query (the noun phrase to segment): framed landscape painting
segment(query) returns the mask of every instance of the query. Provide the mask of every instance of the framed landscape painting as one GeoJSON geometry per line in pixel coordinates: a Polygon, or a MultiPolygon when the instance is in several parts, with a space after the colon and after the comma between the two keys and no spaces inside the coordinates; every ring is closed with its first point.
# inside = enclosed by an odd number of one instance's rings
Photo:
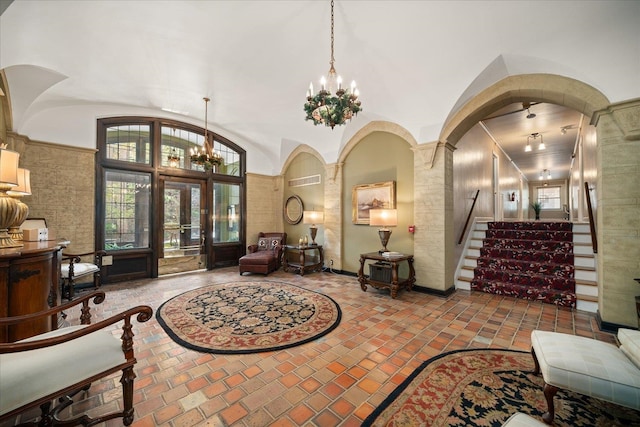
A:
{"type": "Polygon", "coordinates": [[[379,183],[357,185],[353,187],[352,196],[352,219],[354,224],[369,224],[369,210],[374,209],[395,209],[395,181],[388,181],[379,183]]]}

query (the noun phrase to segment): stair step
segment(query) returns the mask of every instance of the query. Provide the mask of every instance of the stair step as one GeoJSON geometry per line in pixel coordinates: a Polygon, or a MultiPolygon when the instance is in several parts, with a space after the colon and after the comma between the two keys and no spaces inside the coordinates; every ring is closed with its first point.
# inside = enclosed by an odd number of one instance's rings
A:
{"type": "Polygon", "coordinates": [[[480,250],[481,257],[492,258],[496,258],[509,259],[523,261],[541,262],[574,264],[574,256],[572,253],[554,252],[524,249],[511,249],[486,247],[480,250]]]}
{"type": "Polygon", "coordinates": [[[564,291],[573,291],[575,288],[575,280],[572,278],[560,277],[541,274],[533,274],[525,272],[515,271],[506,271],[494,270],[490,268],[478,267],[474,271],[474,278],[484,281],[504,282],[509,283],[528,286],[532,288],[551,288],[564,291]]]}
{"type": "Polygon", "coordinates": [[[575,307],[577,299],[575,293],[555,289],[543,288],[533,288],[527,285],[516,284],[518,283],[493,281],[489,282],[481,280],[474,279],[471,284],[471,289],[501,295],[507,295],[529,300],[537,300],[548,303],[556,304],[560,306],[571,307],[575,307]]]}
{"type": "Polygon", "coordinates": [[[569,278],[573,278],[575,270],[573,264],[563,263],[541,262],[525,260],[498,258],[491,258],[481,257],[476,261],[479,267],[511,273],[522,273],[569,278]]]}

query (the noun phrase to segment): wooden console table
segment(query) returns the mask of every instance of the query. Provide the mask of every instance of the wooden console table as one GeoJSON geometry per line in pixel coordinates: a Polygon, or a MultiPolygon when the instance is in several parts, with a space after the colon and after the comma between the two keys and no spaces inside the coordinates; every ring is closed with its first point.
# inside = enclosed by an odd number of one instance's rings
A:
{"type": "Polygon", "coordinates": [[[321,271],[323,267],[324,261],[323,249],[322,245],[311,245],[303,246],[287,245],[284,247],[283,260],[283,269],[288,272],[289,270],[298,271],[302,276],[306,272],[321,271]],[[293,262],[289,260],[289,254],[298,254],[298,262],[293,262]],[[312,252],[317,252],[317,257],[307,257],[307,252],[314,253],[312,252]]]}
{"type": "Polygon", "coordinates": [[[368,284],[378,289],[390,289],[391,293],[391,297],[395,299],[400,288],[405,288],[410,292],[415,282],[415,271],[413,265],[413,255],[404,254],[390,257],[383,256],[378,252],[360,254],[360,266],[358,274],[358,280],[363,291],[366,291],[368,284]],[[383,265],[387,265],[391,272],[389,281],[376,280],[364,274],[365,264],[367,260],[374,261],[383,265]],[[398,267],[401,262],[407,262],[409,269],[409,277],[405,279],[399,279],[398,274],[398,267]]]}
{"type": "MultiPolygon", "coordinates": [[[[47,309],[60,303],[58,294],[59,284],[61,253],[65,245],[56,241],[44,241],[40,242],[24,242],[24,247],[0,249],[0,317],[10,317],[30,314],[47,309]]],[[[57,328],[57,318],[51,318],[17,325],[0,327],[0,342],[12,342],[39,334],[57,328]]]]}

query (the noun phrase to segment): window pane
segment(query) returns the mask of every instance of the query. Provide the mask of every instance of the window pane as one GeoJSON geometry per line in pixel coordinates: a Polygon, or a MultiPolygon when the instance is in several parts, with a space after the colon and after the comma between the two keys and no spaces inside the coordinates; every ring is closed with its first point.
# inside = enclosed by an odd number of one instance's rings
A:
{"type": "Polygon", "coordinates": [[[182,129],[164,126],[161,126],[161,166],[169,166],[186,169],[203,170],[205,169],[192,163],[190,161],[191,149],[201,149],[204,139],[203,135],[182,129]],[[177,166],[170,165],[169,155],[174,155],[179,157],[177,166]]]}
{"type": "Polygon", "coordinates": [[[122,125],[120,126],[114,126],[107,128],[106,137],[106,157],[109,159],[139,163],[150,164],[150,125],[122,125]]]}
{"type": "Polygon", "coordinates": [[[218,141],[214,140],[214,151],[221,155],[223,159],[223,163],[218,167],[218,172],[222,174],[230,175],[235,176],[240,176],[240,155],[235,151],[229,147],[218,141]]]}
{"type": "Polygon", "coordinates": [[[538,190],[538,200],[540,203],[543,210],[559,210],[561,207],[560,187],[539,187],[538,190]]]}
{"type": "Polygon", "coordinates": [[[148,248],[150,239],[150,225],[149,211],[151,174],[115,171],[105,171],[105,199],[104,226],[105,250],[114,250],[144,248],[148,248]]]}
{"type": "Polygon", "coordinates": [[[240,185],[232,184],[214,183],[213,205],[214,217],[213,243],[231,242],[239,242],[240,200],[240,185]]]}

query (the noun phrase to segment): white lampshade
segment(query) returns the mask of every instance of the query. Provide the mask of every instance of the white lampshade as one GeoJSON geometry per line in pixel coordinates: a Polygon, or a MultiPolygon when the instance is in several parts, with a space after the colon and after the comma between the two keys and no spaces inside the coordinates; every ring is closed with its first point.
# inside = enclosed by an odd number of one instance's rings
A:
{"type": "Polygon", "coordinates": [[[324,213],[321,211],[303,211],[303,223],[306,224],[322,224],[324,221],[324,213]]]}
{"type": "Polygon", "coordinates": [[[13,196],[18,196],[31,195],[30,176],[30,170],[22,168],[17,168],[18,178],[18,185],[12,188],[6,193],[13,196]]]}
{"type": "Polygon", "coordinates": [[[369,213],[370,226],[379,226],[384,227],[393,226],[397,226],[397,209],[371,209],[369,213]]]}
{"type": "Polygon", "coordinates": [[[0,183],[11,186],[18,186],[18,171],[19,153],[11,150],[5,149],[0,149],[0,183]]]}

